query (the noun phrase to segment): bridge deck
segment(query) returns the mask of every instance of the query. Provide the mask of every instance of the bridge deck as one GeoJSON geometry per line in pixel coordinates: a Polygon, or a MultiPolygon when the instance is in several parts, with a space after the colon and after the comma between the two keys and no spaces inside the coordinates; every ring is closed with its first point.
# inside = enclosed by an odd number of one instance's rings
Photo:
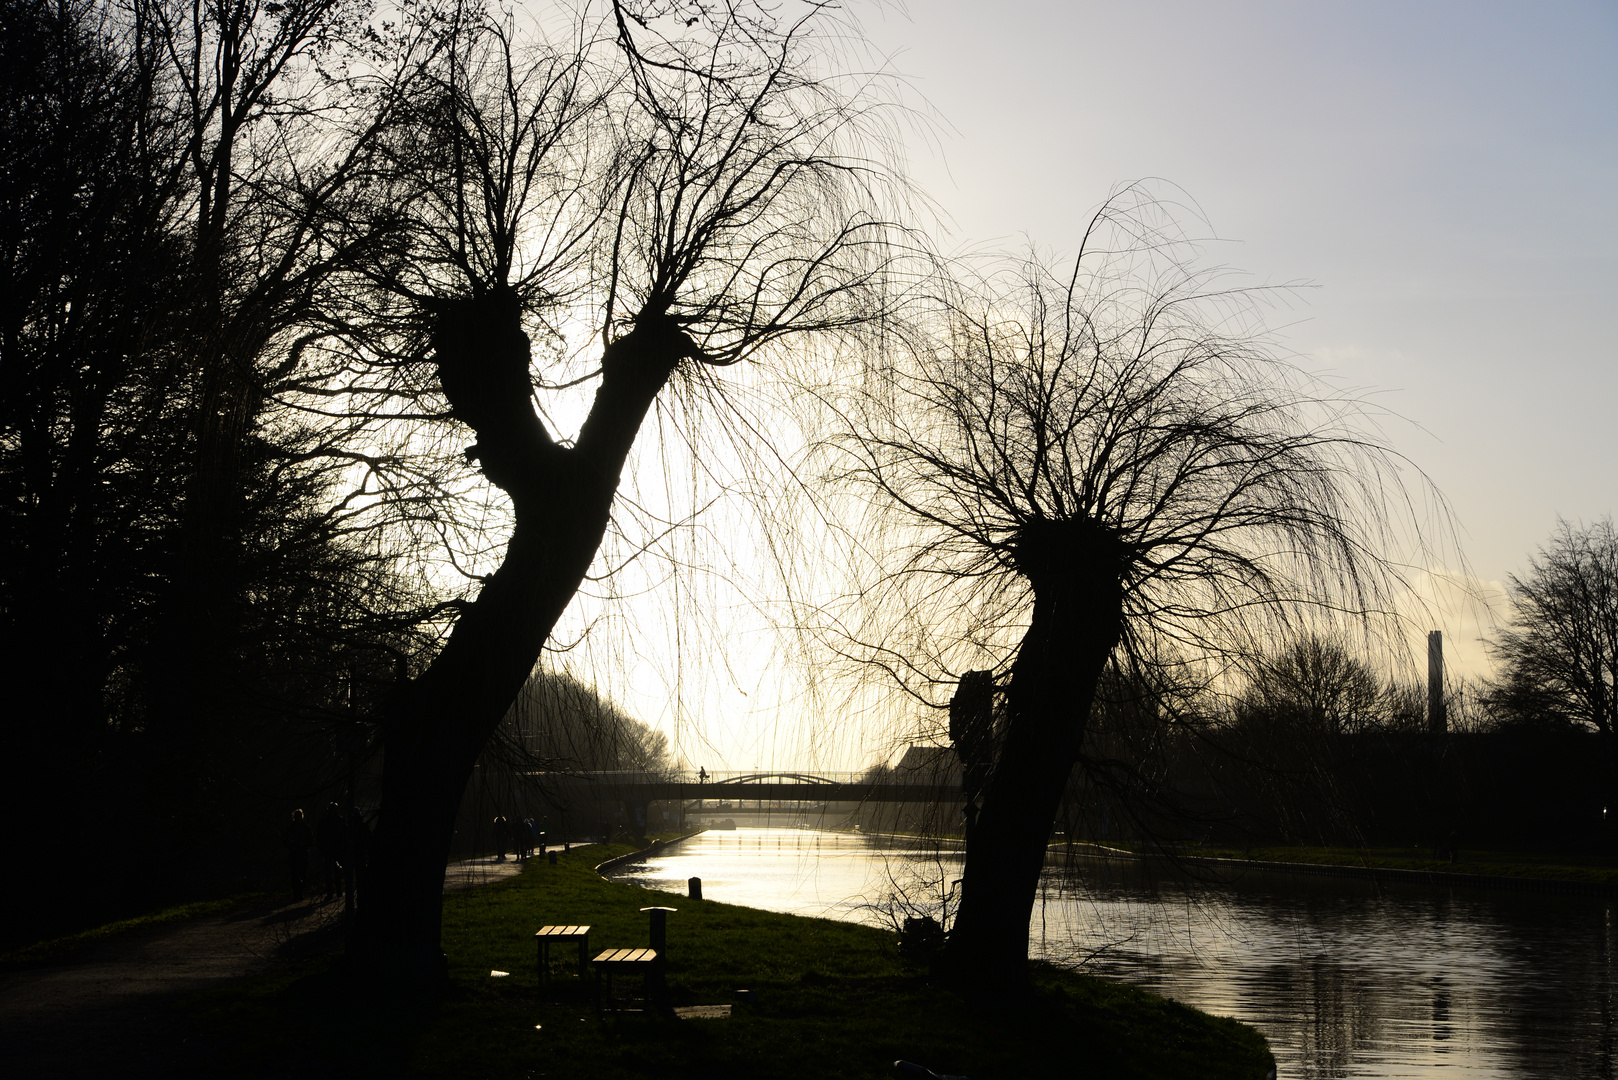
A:
{"type": "Polygon", "coordinates": [[[670,777],[632,771],[575,773],[558,772],[529,774],[536,782],[554,789],[637,802],[715,800],[746,802],[928,802],[955,801],[961,794],[960,778],[932,775],[901,781],[873,782],[859,779],[858,774],[840,774],[835,778],[797,773],[710,774],[706,782],[690,772],[670,777]]]}
{"type": "Polygon", "coordinates": [[[635,791],[651,801],[692,801],[696,800],[830,802],[932,802],[957,798],[960,794],[960,784],[758,783],[705,783],[674,782],[636,786],[635,791]]]}

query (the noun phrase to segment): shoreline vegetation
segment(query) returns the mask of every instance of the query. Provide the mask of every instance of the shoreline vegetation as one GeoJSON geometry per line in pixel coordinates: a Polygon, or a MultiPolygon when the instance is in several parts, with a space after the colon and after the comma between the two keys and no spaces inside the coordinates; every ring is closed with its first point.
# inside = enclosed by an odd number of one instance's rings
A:
{"type": "MultiPolygon", "coordinates": [[[[356,1076],[446,1078],[592,1077],[891,1078],[898,1058],[975,1080],[1032,1076],[1261,1078],[1271,1074],[1275,1060],[1257,1030],[1096,976],[1036,964],[1032,997],[1015,1003],[963,999],[922,967],[900,961],[896,935],[885,930],[833,920],[787,915],[638,888],[601,878],[596,866],[636,852],[636,845],[598,843],[560,854],[556,866],[535,858],[521,875],[444,897],[443,943],[450,962],[451,992],[436,1005],[402,1004],[355,993],[335,934],[324,953],[192,998],[187,1008],[210,1042],[232,1047],[211,1064],[213,1076],[356,1076]],[[570,948],[553,949],[552,978],[540,985],[533,932],[544,924],[590,924],[590,951],[648,945],[647,906],[675,907],[668,917],[668,986],[673,1005],[730,1005],[729,1019],[667,1020],[634,1014],[597,1018],[590,981],[577,978],[570,948]]],[[[633,978],[617,990],[639,994],[633,978]]]]}
{"type": "Polygon", "coordinates": [[[1430,849],[1393,846],[1359,847],[1299,846],[1264,846],[1247,849],[1195,844],[1149,847],[1138,844],[1053,843],[1050,850],[1084,858],[1153,858],[1225,869],[1308,873],[1323,869],[1357,871],[1363,876],[1435,886],[1536,889],[1586,892],[1603,895],[1618,894],[1618,859],[1603,855],[1535,854],[1515,851],[1459,850],[1453,862],[1447,855],[1434,857],[1430,849]]]}
{"type": "MultiPolygon", "coordinates": [[[[1359,847],[1343,846],[1267,845],[1248,848],[1193,843],[1148,845],[1123,842],[1102,843],[1063,840],[1050,842],[1047,852],[1065,857],[1106,859],[1154,859],[1225,870],[1309,873],[1324,869],[1352,871],[1354,875],[1435,887],[1503,888],[1618,895],[1618,857],[1607,855],[1459,849],[1453,862],[1447,855],[1435,855],[1430,848],[1387,845],[1359,847]]],[[[916,833],[856,830],[861,835],[879,839],[914,840],[958,848],[964,841],[959,835],[932,836],[916,833]]]]}

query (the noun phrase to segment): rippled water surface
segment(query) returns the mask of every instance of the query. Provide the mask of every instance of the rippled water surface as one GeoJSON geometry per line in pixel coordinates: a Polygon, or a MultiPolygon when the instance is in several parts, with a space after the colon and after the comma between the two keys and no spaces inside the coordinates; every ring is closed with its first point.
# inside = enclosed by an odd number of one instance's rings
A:
{"type": "MultiPolygon", "coordinates": [[[[1270,1039],[1282,1077],[1618,1077],[1618,997],[1615,993],[1615,909],[1611,900],[1546,894],[1378,886],[1369,882],[1257,873],[1226,883],[1196,882],[1140,863],[1081,862],[1047,870],[1029,934],[1032,954],[1146,987],[1193,1006],[1253,1023],[1270,1039]]],[[[793,913],[882,923],[896,893],[936,910],[940,885],[960,876],[957,857],[856,835],[789,829],[742,829],[704,833],[613,876],[680,893],[691,876],[701,877],[706,898],[793,913]]]]}

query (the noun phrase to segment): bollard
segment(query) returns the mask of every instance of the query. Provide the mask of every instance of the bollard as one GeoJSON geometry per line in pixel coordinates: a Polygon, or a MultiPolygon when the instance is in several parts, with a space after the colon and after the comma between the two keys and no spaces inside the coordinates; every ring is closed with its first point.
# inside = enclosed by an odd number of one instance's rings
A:
{"type": "Polygon", "coordinates": [[[650,947],[661,957],[666,954],[667,914],[678,910],[670,907],[655,906],[639,909],[650,914],[650,947]]]}
{"type": "Polygon", "coordinates": [[[553,850],[547,852],[547,862],[552,866],[557,865],[558,859],[558,853],[553,850]]]}
{"type": "Polygon", "coordinates": [[[702,887],[702,881],[700,877],[691,877],[688,881],[688,895],[690,899],[697,900],[703,900],[702,887]]]}
{"type": "Polygon", "coordinates": [[[649,1010],[661,1012],[669,1011],[665,978],[666,968],[667,914],[678,909],[657,906],[639,909],[650,914],[650,946],[657,956],[652,974],[647,980],[647,1006],[649,1010]]]}

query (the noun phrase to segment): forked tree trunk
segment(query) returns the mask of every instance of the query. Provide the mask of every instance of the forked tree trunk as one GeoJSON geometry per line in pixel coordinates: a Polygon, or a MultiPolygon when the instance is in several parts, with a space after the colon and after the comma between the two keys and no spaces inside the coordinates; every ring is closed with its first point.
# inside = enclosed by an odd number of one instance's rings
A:
{"type": "Polygon", "coordinates": [[[651,316],[607,349],[597,397],[573,447],[557,445],[530,405],[529,347],[514,294],[501,292],[448,303],[438,312],[434,336],[440,380],[455,415],[477,433],[475,452],[486,477],[510,496],[515,522],[503,562],[457,621],[442,651],[423,674],[396,689],[382,715],[383,790],[370,879],[360,910],[363,957],[373,969],[404,986],[435,986],[446,977],[440,938],[442,886],[455,820],[474,762],[530,674],[551,631],[576,592],[604,534],[624,461],[649,407],[682,357],[690,355],[690,341],[666,319],[651,316]]]}
{"type": "Polygon", "coordinates": [[[953,976],[968,990],[991,992],[1017,991],[1026,985],[1029,924],[1049,839],[1064,790],[1079,754],[1097,685],[1121,630],[1122,589],[1115,544],[1082,522],[1046,523],[1036,532],[1026,531],[1016,556],[1020,568],[1033,586],[1035,597],[1031,620],[1013,664],[1006,692],[1006,725],[966,856],[960,903],[945,955],[953,976]]]}

